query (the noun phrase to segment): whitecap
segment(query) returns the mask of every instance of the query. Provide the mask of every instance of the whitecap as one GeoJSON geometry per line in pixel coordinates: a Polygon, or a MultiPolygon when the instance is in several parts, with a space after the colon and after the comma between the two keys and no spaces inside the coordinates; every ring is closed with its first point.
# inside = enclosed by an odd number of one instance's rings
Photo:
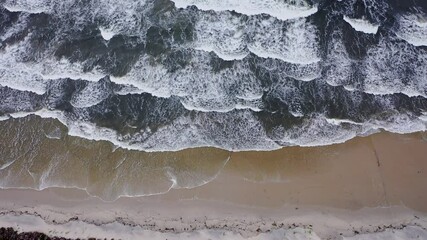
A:
{"type": "Polygon", "coordinates": [[[426,14],[409,14],[403,15],[398,17],[398,22],[399,20],[398,26],[395,32],[398,37],[415,46],[427,46],[427,19],[426,14]]]}
{"type": "Polygon", "coordinates": [[[184,8],[193,5],[202,10],[227,11],[233,11],[247,15],[252,15],[267,14],[282,20],[301,18],[309,16],[317,12],[318,10],[317,6],[312,6],[303,0],[293,1],[263,0],[265,1],[249,0],[238,1],[234,0],[225,0],[221,1],[213,0],[173,0],[177,8],[184,8]]]}
{"type": "Polygon", "coordinates": [[[111,29],[107,28],[99,27],[99,29],[100,33],[104,40],[108,41],[116,35],[116,33],[114,33],[111,29]]]}
{"type": "Polygon", "coordinates": [[[357,19],[344,16],[343,19],[353,27],[356,31],[363,32],[369,34],[375,34],[378,32],[379,26],[380,25],[374,24],[365,19],[357,19]]]}

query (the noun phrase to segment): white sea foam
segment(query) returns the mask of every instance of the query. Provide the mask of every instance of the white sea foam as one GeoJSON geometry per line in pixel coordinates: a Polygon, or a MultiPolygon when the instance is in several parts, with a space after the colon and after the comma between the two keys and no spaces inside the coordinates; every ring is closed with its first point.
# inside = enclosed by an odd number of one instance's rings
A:
{"type": "Polygon", "coordinates": [[[258,109],[262,107],[258,101],[254,106],[253,101],[245,101],[236,97],[255,96],[263,95],[263,90],[259,81],[250,69],[246,61],[235,62],[230,68],[223,69],[217,72],[213,72],[211,64],[211,56],[207,53],[203,51],[192,50],[186,54],[192,56],[191,63],[184,67],[173,72],[168,71],[163,65],[153,63],[147,55],[142,58],[125,77],[112,77],[111,79],[114,83],[132,85],[157,97],[166,97],[177,96],[181,98],[184,105],[190,110],[197,109],[208,111],[227,111],[243,105],[248,108],[258,109]],[[233,87],[233,91],[229,90],[233,87]]]}
{"type": "Polygon", "coordinates": [[[263,95],[255,95],[251,96],[236,96],[237,98],[248,101],[252,101],[259,100],[261,99],[263,95]]]}
{"type": "Polygon", "coordinates": [[[397,114],[389,117],[385,120],[374,119],[370,119],[366,125],[367,125],[371,128],[383,129],[389,132],[397,133],[402,134],[418,132],[427,130],[427,124],[418,118],[411,116],[403,114],[397,114]]]}
{"type": "Polygon", "coordinates": [[[426,123],[427,125],[427,112],[423,112],[421,116],[419,116],[419,119],[426,123]]]}
{"type": "Polygon", "coordinates": [[[8,115],[3,115],[5,116],[0,116],[0,121],[4,121],[9,119],[11,117],[8,115]]]}
{"type": "Polygon", "coordinates": [[[41,109],[41,110],[33,112],[19,112],[8,114],[11,116],[9,117],[18,118],[22,118],[26,117],[30,115],[36,115],[42,118],[50,118],[59,120],[59,121],[65,125],[66,125],[67,121],[65,115],[60,111],[53,111],[45,109],[41,109]]]}
{"type": "MultiPolygon", "coordinates": [[[[190,105],[186,104],[185,100],[181,102],[184,107],[188,110],[192,111],[205,112],[216,112],[225,113],[230,112],[234,110],[240,110],[249,109],[255,112],[259,112],[263,110],[262,109],[255,106],[257,105],[255,103],[254,106],[249,105],[251,104],[237,104],[233,107],[227,108],[221,107],[214,109],[216,108],[209,108],[197,107],[190,105]]],[[[260,105],[263,103],[259,103],[260,105]]]]}
{"type": "Polygon", "coordinates": [[[23,12],[35,14],[36,14],[48,11],[46,10],[48,9],[44,7],[43,4],[38,3],[36,4],[28,4],[27,1],[23,0],[17,0],[13,1],[6,1],[6,2],[3,6],[4,8],[10,12],[23,12]]]}
{"type": "Polygon", "coordinates": [[[278,60],[277,62],[271,61],[265,61],[257,64],[262,65],[278,74],[283,78],[290,77],[303,81],[311,81],[320,77],[321,75],[320,59],[318,50],[317,33],[315,27],[304,19],[300,19],[289,21],[285,23],[272,18],[266,19],[258,17],[252,17],[248,20],[244,21],[239,17],[224,11],[224,13],[208,13],[202,14],[195,26],[196,39],[193,47],[197,49],[202,49],[206,51],[214,51],[216,55],[225,60],[236,59],[240,59],[247,56],[250,52],[262,58],[278,60]]]}
{"type": "Polygon", "coordinates": [[[318,10],[316,6],[312,6],[303,0],[293,1],[265,0],[261,2],[256,0],[245,0],[241,1],[229,0],[220,1],[212,0],[173,0],[176,6],[176,7],[183,8],[193,5],[202,10],[227,11],[235,11],[247,15],[268,14],[279,19],[284,20],[306,17],[316,13],[318,10]]]}
{"type": "MultiPolygon", "coordinates": [[[[375,131],[379,129],[382,129],[386,131],[395,133],[404,134],[418,132],[427,130],[427,124],[421,118],[409,115],[410,114],[400,114],[396,113],[395,115],[390,116],[385,119],[381,119],[373,118],[365,122],[361,123],[357,123],[352,121],[344,120],[338,120],[334,119],[331,121],[335,124],[343,124],[343,123],[355,125],[360,126],[368,130],[367,132],[375,131]]],[[[365,134],[358,134],[361,136],[365,136],[365,134]]]]}
{"type": "Polygon", "coordinates": [[[427,14],[421,13],[419,14],[403,15],[398,17],[399,23],[397,29],[395,32],[397,36],[409,43],[415,46],[427,46],[427,14]]]}
{"type": "Polygon", "coordinates": [[[339,31],[335,30],[332,34],[331,38],[331,42],[329,44],[327,63],[329,67],[326,72],[325,80],[329,85],[334,86],[338,86],[342,85],[347,88],[354,89],[356,88],[348,85],[352,75],[352,65],[356,62],[350,58],[346,50],[343,42],[341,33],[339,31]]]}
{"type": "Polygon", "coordinates": [[[261,57],[270,58],[275,58],[290,63],[306,65],[316,63],[320,61],[318,50],[317,32],[314,26],[309,23],[304,19],[297,19],[284,23],[271,19],[251,22],[254,32],[249,36],[251,40],[249,47],[250,51],[261,57]]]}
{"type": "Polygon", "coordinates": [[[182,148],[206,146],[219,147],[224,149],[237,151],[250,150],[271,150],[281,148],[278,145],[268,138],[260,122],[248,111],[237,111],[230,114],[212,113],[200,115],[195,118],[191,119],[187,117],[181,117],[177,119],[171,124],[160,129],[148,138],[148,142],[144,143],[145,148],[154,150],[159,147],[157,142],[161,142],[168,146],[176,149],[182,148]],[[170,138],[171,133],[176,138],[170,138]],[[183,142],[186,142],[184,147],[183,142]]]}
{"type": "Polygon", "coordinates": [[[8,39],[14,35],[21,32],[24,32],[27,26],[27,19],[28,15],[24,14],[21,14],[20,18],[17,19],[14,23],[13,27],[4,27],[2,31],[1,32],[0,38],[0,42],[2,42],[7,39],[8,39]]]}
{"type": "Polygon", "coordinates": [[[312,146],[321,146],[342,143],[347,141],[357,136],[366,136],[378,132],[381,128],[389,132],[404,134],[422,131],[426,131],[427,127],[426,123],[416,117],[405,114],[397,114],[384,119],[376,119],[374,118],[362,123],[357,123],[352,121],[346,120],[329,119],[322,116],[313,116],[312,118],[305,120],[305,123],[301,126],[296,126],[289,129],[278,128],[274,130],[273,134],[276,141],[280,142],[281,145],[312,146]]]}
{"type": "Polygon", "coordinates": [[[248,56],[249,54],[249,52],[233,52],[235,53],[230,52],[226,54],[223,53],[222,50],[219,49],[215,47],[207,46],[198,46],[193,48],[197,50],[202,50],[208,52],[213,52],[220,58],[226,61],[241,60],[248,56]]]}
{"type": "Polygon", "coordinates": [[[296,19],[285,23],[273,18],[265,19],[258,17],[251,17],[249,21],[245,21],[240,17],[233,15],[228,12],[223,13],[206,13],[201,15],[195,26],[196,40],[194,44],[194,48],[214,52],[221,58],[225,60],[240,60],[244,58],[251,52],[260,57],[278,59],[290,63],[306,65],[316,63],[320,61],[318,50],[317,33],[314,27],[304,19],[296,19]]]}
{"type": "Polygon", "coordinates": [[[346,119],[340,119],[332,118],[330,119],[326,119],[327,122],[331,124],[337,125],[344,124],[350,124],[359,125],[363,125],[363,123],[359,123],[346,119]]]}
{"type": "Polygon", "coordinates": [[[385,95],[398,93],[402,93],[408,96],[427,96],[427,82],[424,80],[427,75],[427,52],[400,41],[391,38],[383,37],[377,45],[369,48],[367,52],[367,56],[361,60],[353,60],[348,54],[343,43],[341,34],[336,31],[328,51],[327,63],[330,67],[326,73],[325,81],[332,86],[343,86],[347,89],[352,91],[357,90],[376,95],[385,95]],[[360,77],[354,77],[354,74],[361,74],[360,77]]]}
{"type": "Polygon", "coordinates": [[[95,105],[101,102],[111,95],[113,93],[112,92],[105,83],[101,81],[97,82],[88,82],[86,86],[82,89],[74,93],[70,102],[74,107],[83,108],[95,105]]]}
{"type": "Polygon", "coordinates": [[[121,135],[112,129],[99,127],[92,123],[82,120],[70,119],[63,113],[59,111],[51,111],[44,109],[34,112],[20,112],[9,115],[14,118],[21,118],[30,115],[35,115],[45,118],[52,118],[57,119],[63,124],[67,126],[69,135],[97,141],[108,141],[123,148],[131,150],[141,150],[149,152],[170,151],[176,151],[196,147],[215,147],[230,150],[240,151],[245,150],[273,150],[281,147],[267,137],[261,123],[252,115],[250,111],[240,111],[232,114],[214,113],[209,113],[195,117],[187,116],[183,116],[175,120],[172,124],[162,127],[153,133],[141,131],[142,132],[132,135],[121,135]],[[177,137],[170,138],[171,134],[177,137]]]}
{"type": "Polygon", "coordinates": [[[333,123],[328,122],[325,117],[321,116],[315,116],[310,119],[306,119],[304,125],[292,127],[291,129],[285,129],[281,127],[275,129],[273,133],[277,138],[275,138],[281,145],[304,146],[308,147],[328,145],[346,142],[360,134],[364,133],[368,129],[360,128],[345,128],[341,125],[337,125],[333,123]]]}
{"type": "Polygon", "coordinates": [[[13,12],[17,12],[36,13],[34,14],[45,12],[50,12],[52,9],[52,1],[34,0],[28,1],[30,0],[5,0],[3,4],[3,7],[7,9],[8,11],[13,12]]]}
{"type": "Polygon", "coordinates": [[[0,167],[0,171],[5,169],[12,165],[16,160],[14,160],[9,162],[8,162],[4,164],[1,166],[0,167]]]}
{"type": "Polygon", "coordinates": [[[378,30],[379,26],[379,25],[371,23],[368,20],[364,19],[357,19],[344,16],[343,19],[353,27],[356,31],[363,32],[369,34],[376,34],[378,30]]]}
{"type": "Polygon", "coordinates": [[[119,34],[118,33],[136,36],[140,36],[139,31],[145,27],[142,24],[144,15],[142,14],[149,9],[145,0],[129,0],[125,2],[120,2],[113,0],[96,0],[80,4],[73,0],[52,0],[48,1],[42,0],[5,0],[4,7],[11,11],[34,13],[40,13],[42,12],[51,14],[63,19],[72,18],[75,20],[74,27],[79,28],[83,23],[89,19],[94,19],[103,22],[103,28],[106,38],[111,37],[111,33],[119,34]]]}
{"type": "MultiPolygon", "coordinates": [[[[20,43],[16,45],[10,45],[5,47],[4,51],[0,53],[0,85],[7,86],[11,88],[23,91],[28,91],[33,92],[39,94],[43,94],[46,90],[46,82],[40,74],[34,74],[37,70],[33,69],[34,64],[29,63],[29,64],[22,63],[21,59],[24,54],[26,50],[27,45],[24,39],[24,43],[20,43]]],[[[21,23],[17,25],[24,25],[21,23]]],[[[14,35],[11,32],[10,35],[14,35]]]]}
{"type": "Polygon", "coordinates": [[[104,39],[104,40],[108,41],[116,35],[111,29],[103,28],[104,27],[99,27],[99,28],[101,35],[104,39]]]}
{"type": "Polygon", "coordinates": [[[99,127],[92,123],[82,120],[70,119],[63,113],[59,111],[50,111],[43,109],[35,112],[20,112],[9,115],[14,118],[21,118],[33,114],[45,118],[55,118],[68,127],[69,135],[97,141],[104,140],[126,149],[154,152],[163,151],[176,151],[188,148],[201,147],[215,147],[233,151],[258,150],[275,150],[287,145],[306,146],[320,146],[341,143],[358,136],[365,136],[373,133],[381,129],[391,132],[404,134],[427,130],[426,120],[409,114],[401,114],[397,113],[386,118],[373,118],[365,122],[359,123],[343,119],[330,119],[321,115],[313,116],[305,120],[303,124],[286,129],[279,127],[267,134],[259,121],[248,111],[241,110],[228,114],[211,112],[192,116],[183,115],[175,120],[170,124],[159,128],[155,133],[145,129],[138,133],[130,135],[121,135],[111,129],[99,127]],[[176,136],[171,139],[171,135],[176,136]]]}
{"type": "Polygon", "coordinates": [[[41,95],[45,93],[48,82],[51,80],[63,79],[68,78],[77,80],[80,79],[90,81],[97,81],[106,75],[95,69],[90,72],[83,72],[83,66],[79,63],[71,63],[67,60],[63,58],[58,61],[52,56],[46,56],[39,59],[35,62],[27,62],[22,59],[29,47],[28,38],[16,45],[8,45],[0,55],[0,85],[7,86],[14,89],[33,92],[41,95]]]}
{"type": "Polygon", "coordinates": [[[35,76],[24,70],[18,71],[13,71],[13,69],[5,69],[0,66],[0,85],[9,87],[16,90],[33,92],[40,95],[44,94],[46,90],[46,82],[39,76],[35,76]]]}
{"type": "Polygon", "coordinates": [[[62,137],[62,133],[60,128],[57,127],[55,128],[51,131],[46,133],[45,134],[46,137],[52,139],[61,139],[62,137]]]}
{"type": "Polygon", "coordinates": [[[377,47],[373,48],[368,51],[368,56],[364,63],[366,74],[366,78],[363,91],[374,94],[385,94],[402,93],[411,96],[427,96],[427,82],[425,76],[427,76],[427,52],[423,51],[404,43],[386,39],[381,41],[377,47]],[[411,72],[407,70],[411,68],[411,72]]]}
{"type": "Polygon", "coordinates": [[[246,37],[248,29],[244,27],[244,23],[241,18],[232,15],[228,13],[218,14],[211,14],[207,13],[199,15],[200,17],[195,25],[196,40],[193,47],[196,49],[215,52],[219,57],[225,60],[240,60],[246,57],[249,53],[249,52],[246,46],[246,37]]]}
{"type": "Polygon", "coordinates": [[[105,77],[107,75],[96,69],[90,72],[84,72],[82,64],[76,63],[70,63],[64,59],[58,62],[54,60],[48,60],[44,62],[41,71],[41,77],[46,80],[64,79],[68,78],[74,80],[84,80],[89,81],[96,82],[105,77]]]}
{"type": "MultiPolygon", "coordinates": [[[[121,84],[130,84],[139,89],[131,88],[122,89],[120,94],[147,92],[160,97],[178,96],[183,98],[182,102],[189,109],[224,112],[234,109],[251,109],[255,111],[262,109],[260,102],[238,100],[237,96],[243,97],[248,96],[261,95],[263,90],[253,73],[249,70],[248,63],[244,61],[237,63],[232,67],[213,74],[209,56],[197,50],[194,59],[201,58],[189,66],[172,74],[163,66],[153,66],[147,58],[142,59],[126,77],[110,77],[115,82],[121,84]],[[229,94],[229,87],[238,86],[235,96],[229,94]]],[[[217,27],[211,28],[219,33],[220,38],[212,38],[205,41],[212,44],[214,50],[222,57],[240,58],[247,55],[250,48],[265,57],[278,59],[299,64],[286,67],[281,72],[287,76],[306,81],[316,79],[320,74],[320,70],[317,66],[318,59],[316,35],[313,27],[303,19],[292,21],[285,24],[274,19],[262,20],[255,18],[247,28],[251,31],[244,36],[243,32],[238,29],[232,33],[233,37],[237,42],[241,42],[246,49],[242,56],[236,57],[216,45],[222,39],[226,39],[224,34],[224,26],[232,27],[239,19],[231,16],[228,12],[217,16],[221,19],[229,15],[230,20],[220,21],[217,27]],[[276,27],[287,28],[282,39],[271,40],[274,34],[264,37],[264,33],[275,29],[276,27]],[[258,42],[245,42],[249,36],[256,38],[258,42]],[[277,44],[271,47],[267,46],[277,40],[277,44]],[[224,56],[219,53],[224,52],[224,56]]],[[[0,79],[0,84],[20,90],[32,91],[38,94],[43,94],[46,90],[46,85],[49,81],[62,78],[81,79],[96,82],[105,76],[101,70],[95,69],[89,72],[84,71],[81,63],[71,63],[64,58],[59,61],[55,60],[48,52],[34,63],[24,63],[19,57],[26,52],[28,44],[24,41],[17,45],[8,46],[2,58],[9,70],[5,70],[5,76],[0,79]]],[[[97,103],[104,98],[100,97],[95,101],[84,100],[86,103],[80,104],[75,101],[71,102],[74,106],[83,107],[89,102],[97,103]]],[[[55,14],[60,14],[68,5],[64,4],[55,9],[55,14]]],[[[208,20],[203,24],[198,24],[203,28],[211,25],[212,19],[208,20]]],[[[199,48],[207,47],[200,38],[199,48]]],[[[203,30],[198,33],[210,35],[209,31],[203,30]]],[[[227,42],[227,46],[233,46],[227,42]]],[[[107,28],[112,31],[112,27],[107,28]]]]}

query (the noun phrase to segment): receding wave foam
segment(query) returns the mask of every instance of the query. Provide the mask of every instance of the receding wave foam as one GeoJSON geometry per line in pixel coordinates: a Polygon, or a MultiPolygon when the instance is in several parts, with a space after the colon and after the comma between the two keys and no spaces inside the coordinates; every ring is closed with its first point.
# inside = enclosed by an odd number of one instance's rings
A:
{"type": "Polygon", "coordinates": [[[189,6],[194,5],[200,9],[204,10],[225,11],[235,11],[247,15],[267,14],[282,20],[285,20],[310,16],[318,11],[317,6],[312,6],[303,0],[291,1],[267,0],[261,2],[256,0],[245,0],[241,1],[231,0],[218,1],[214,0],[172,0],[178,8],[185,8],[189,6]]]}
{"type": "Polygon", "coordinates": [[[391,117],[388,119],[373,119],[367,122],[361,123],[356,123],[352,121],[346,120],[329,119],[322,117],[310,119],[301,127],[301,126],[285,130],[281,128],[276,129],[274,134],[283,137],[276,140],[283,145],[289,144],[296,146],[321,146],[346,142],[351,139],[358,136],[366,136],[378,132],[382,129],[391,132],[404,134],[422,131],[426,131],[427,129],[425,121],[419,121],[406,115],[400,115],[391,117]],[[295,136],[299,136],[296,139],[295,136]]]}

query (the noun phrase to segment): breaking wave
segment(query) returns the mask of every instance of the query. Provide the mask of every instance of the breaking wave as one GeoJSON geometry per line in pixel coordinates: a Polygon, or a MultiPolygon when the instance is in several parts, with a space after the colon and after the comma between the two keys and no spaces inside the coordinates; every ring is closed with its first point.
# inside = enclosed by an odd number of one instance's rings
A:
{"type": "Polygon", "coordinates": [[[34,114],[46,118],[56,118],[68,127],[68,134],[94,140],[106,140],[123,148],[148,151],[175,151],[189,148],[207,146],[235,151],[250,150],[270,150],[292,145],[311,146],[334,144],[382,130],[406,133],[426,130],[427,94],[427,29],[426,18],[427,6],[419,0],[407,5],[382,0],[316,1],[258,1],[140,0],[118,1],[100,0],[88,2],[74,0],[58,1],[2,0],[0,11],[0,121],[34,114]]]}

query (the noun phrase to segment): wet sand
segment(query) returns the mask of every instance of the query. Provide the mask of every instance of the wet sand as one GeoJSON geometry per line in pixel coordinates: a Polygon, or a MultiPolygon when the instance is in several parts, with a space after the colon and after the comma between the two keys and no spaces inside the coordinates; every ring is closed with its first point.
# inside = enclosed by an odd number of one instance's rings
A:
{"type": "MultiPolygon", "coordinates": [[[[43,188],[53,183],[70,182],[86,190],[50,188],[41,191],[9,189],[0,191],[1,224],[14,226],[11,216],[38,217],[48,225],[38,224],[36,230],[48,233],[51,226],[74,223],[88,224],[94,227],[114,223],[123,226],[138,228],[153,233],[177,234],[219,230],[245,237],[261,236],[260,233],[271,233],[281,229],[302,229],[324,239],[341,239],[341,235],[350,236],[361,233],[369,233],[412,226],[427,228],[427,144],[425,132],[405,135],[385,133],[354,139],[342,144],[311,148],[290,147],[270,152],[241,152],[235,153],[209,148],[192,149],[174,153],[146,153],[116,149],[108,142],[95,142],[62,135],[61,140],[46,138],[38,139],[39,131],[47,131],[57,123],[34,119],[41,127],[28,130],[28,124],[19,122],[21,136],[33,136],[25,138],[33,145],[28,149],[24,143],[18,147],[29,155],[32,150],[40,153],[31,155],[33,164],[29,166],[25,156],[21,157],[10,166],[0,171],[3,187],[22,176],[28,176],[21,182],[32,188],[43,188]],[[137,197],[122,197],[115,201],[107,202],[99,199],[113,193],[120,193],[125,187],[129,194],[144,191],[151,184],[154,195],[137,197]],[[88,196],[86,191],[97,197],[88,196]],[[115,188],[108,188],[112,183],[115,188]]],[[[106,236],[87,227],[75,227],[67,233],[63,230],[57,230],[56,234],[67,236],[106,236]]],[[[2,136],[2,157],[15,154],[4,140],[9,136],[2,136]]],[[[127,229],[124,238],[129,237],[133,232],[127,229]]],[[[144,233],[134,232],[139,236],[144,233]]]]}

